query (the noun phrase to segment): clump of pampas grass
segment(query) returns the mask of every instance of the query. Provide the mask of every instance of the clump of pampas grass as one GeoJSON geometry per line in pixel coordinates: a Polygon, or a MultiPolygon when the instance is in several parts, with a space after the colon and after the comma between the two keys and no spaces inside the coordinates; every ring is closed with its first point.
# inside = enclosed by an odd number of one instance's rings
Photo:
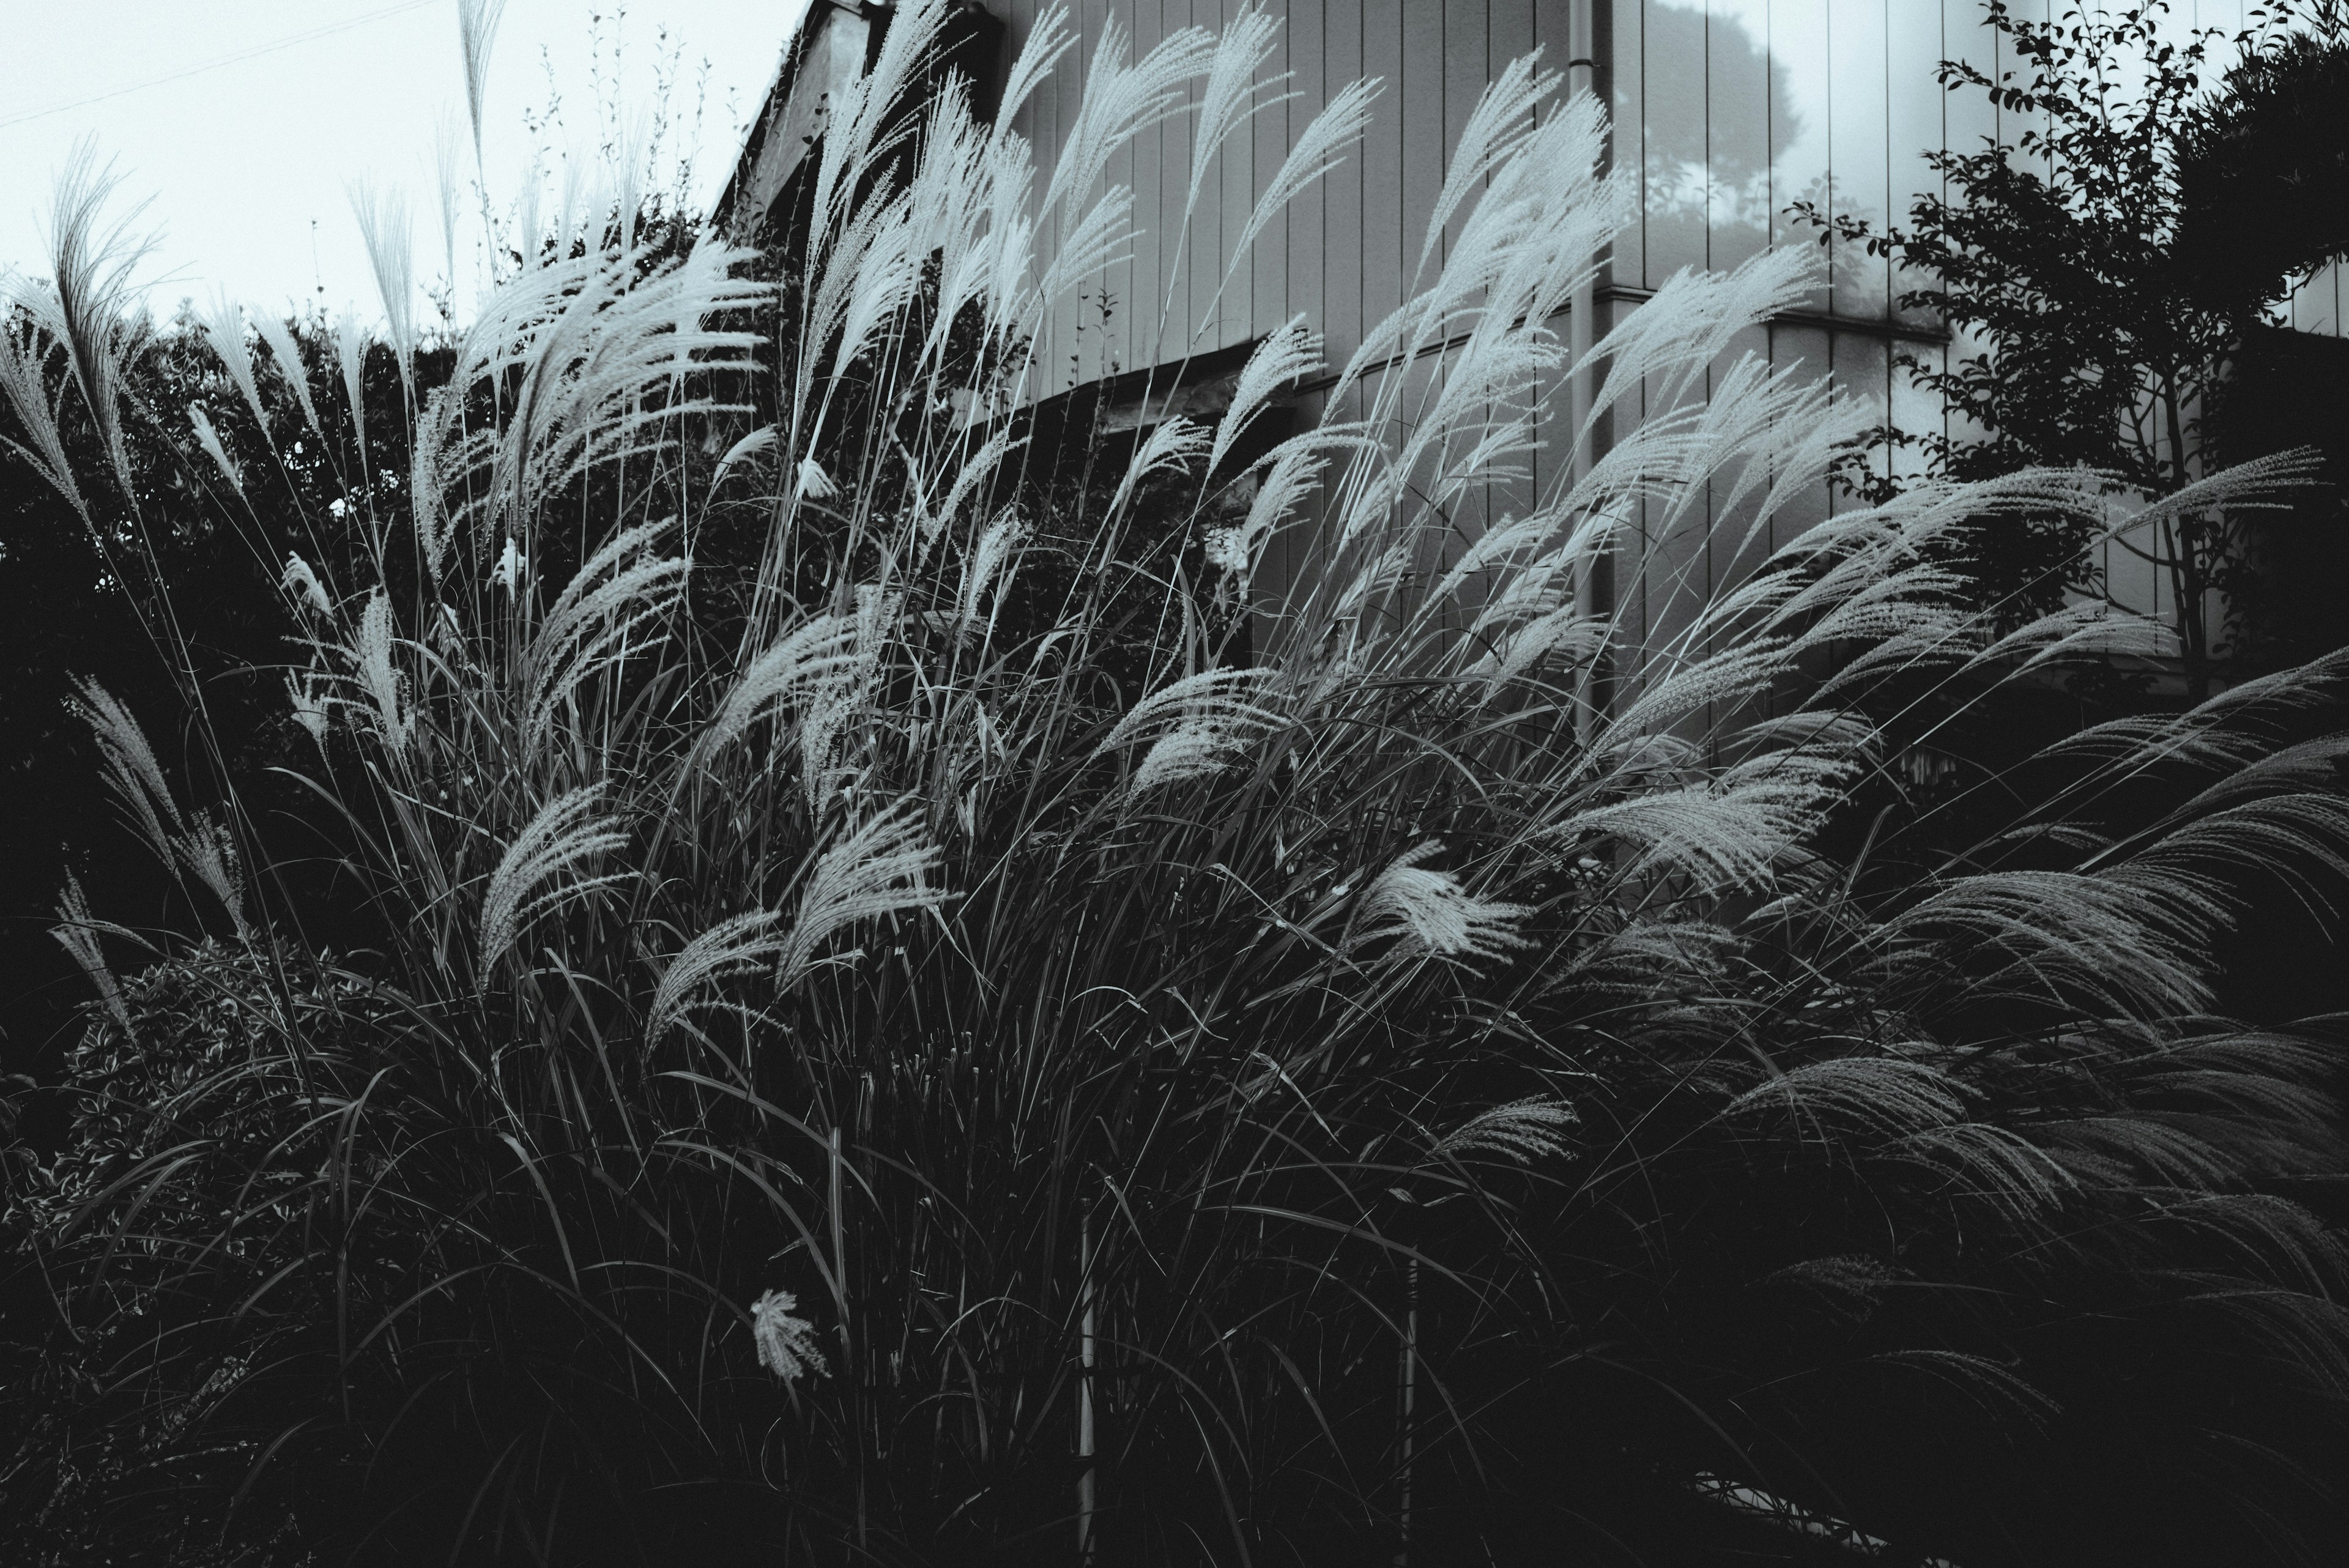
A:
{"type": "MultiPolygon", "coordinates": [[[[190,1432],[222,1540],[263,1517],[360,1557],[647,1561],[752,1548],[800,1561],[1327,1561],[1642,1538],[1733,1478],[1924,1555],[2081,1561],[2206,1529],[2284,1553],[2303,1438],[2349,1389],[2340,1241],[2293,1194],[2340,1158],[2328,1034],[2216,1017],[2215,957],[2257,867],[2329,911],[2349,835],[2333,742],[2304,734],[2339,660],[2064,739],[2033,799],[1969,774],[1962,805],[1913,796],[1899,759],[2030,677],[2144,629],[2076,614],[2002,637],[1957,594],[1942,545],[1988,518],[2104,515],[2095,476],[2039,472],[1812,517],[1800,511],[1856,420],[1815,380],[1729,351],[1806,286],[1794,253],[1673,279],[1575,364],[1554,325],[1631,208],[1600,159],[1602,113],[1528,59],[1489,88],[1453,161],[1413,294],[1340,369],[1334,409],[1261,457],[1255,506],[1173,584],[1143,654],[1101,614],[1131,532],[1203,525],[1237,431],[1164,423],[1109,480],[1098,555],[1030,625],[992,613],[1032,545],[1016,414],[985,420],[1056,301],[1115,254],[1133,218],[1109,155],[1203,91],[1200,159],[1272,89],[1262,19],[1169,37],[1138,63],[1104,35],[1061,171],[947,88],[903,137],[891,115],[947,9],[912,0],[818,149],[795,314],[766,369],[747,256],[716,242],[656,263],[630,240],[523,267],[488,303],[413,429],[408,527],[383,547],[382,584],[294,597],[299,753],[365,942],[324,948],[265,821],[181,801],[130,713],[93,688],[86,702],[135,828],[236,904],[209,929],[130,940],[69,894],[59,934],[93,978],[83,1163],[20,1176],[11,1201],[95,1396],[124,1430],[190,1432]],[[1719,514],[1792,536],[1666,633],[1643,634],[1589,588],[1599,570],[1670,572],[1641,545],[1719,514]],[[1471,538],[1451,521],[1463,493],[1618,413],[1612,447],[1471,538]],[[757,524],[740,582],[706,586],[721,535],[757,524]],[[1278,582],[1259,563],[1282,532],[1310,534],[1309,568],[1278,582]]],[[[1268,201],[1308,190],[1370,113],[1367,91],[1338,95],[1268,201]]],[[[1319,356],[1304,323],[1267,340],[1228,425],[1319,356]]],[[[2279,466],[2222,475],[2169,506],[2253,504],[2293,476],[2279,466]]],[[[1058,10],[1034,28],[1007,99],[1046,79],[1071,39],[1058,10]]],[[[81,321],[67,359],[100,402],[107,327],[81,321]]],[[[40,343],[3,362],[12,389],[48,362],[40,343]]]]}

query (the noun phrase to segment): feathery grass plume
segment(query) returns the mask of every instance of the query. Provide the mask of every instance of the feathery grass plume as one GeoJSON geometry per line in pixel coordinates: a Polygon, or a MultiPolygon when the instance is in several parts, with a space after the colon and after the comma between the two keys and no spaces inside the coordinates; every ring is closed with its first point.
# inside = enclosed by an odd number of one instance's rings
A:
{"type": "Polygon", "coordinates": [[[336,323],[335,343],[353,428],[354,437],[363,453],[366,444],[364,384],[365,358],[369,345],[367,333],[352,310],[347,309],[336,323]]]}
{"type": "Polygon", "coordinates": [[[694,994],[717,981],[746,975],[767,968],[783,950],[785,940],[775,933],[781,919],[771,911],[755,910],[724,919],[688,942],[663,971],[647,1015],[643,1036],[646,1048],[653,1048],[692,1009],[694,994]]]}
{"type": "Polygon", "coordinates": [[[925,842],[919,812],[911,802],[900,801],[872,815],[822,852],[807,879],[777,966],[779,989],[789,992],[815,963],[815,955],[828,940],[854,925],[912,911],[936,909],[947,896],[927,881],[943,858],[937,847],[925,842]]]}
{"type": "Polygon", "coordinates": [[[444,282],[449,293],[449,309],[454,315],[458,280],[454,265],[455,227],[458,218],[460,180],[459,140],[454,120],[444,111],[436,122],[435,147],[435,190],[444,241],[444,282]]]}
{"type": "Polygon", "coordinates": [[[1317,182],[1343,163],[1345,151],[1358,144],[1369,128],[1373,106],[1383,87],[1379,78],[1358,78],[1340,87],[1297,140],[1256,205],[1238,240],[1237,249],[1245,254],[1268,223],[1317,182]]]}
{"type": "Polygon", "coordinates": [[[1283,388],[1303,379],[1321,369],[1321,338],[1310,329],[1302,312],[1266,337],[1251,354],[1237,379],[1230,403],[1216,429],[1206,468],[1211,474],[1269,398],[1283,388]]]}
{"type": "Polygon", "coordinates": [[[904,597],[869,584],[857,587],[854,629],[846,658],[817,673],[804,701],[799,727],[800,785],[809,813],[821,815],[833,797],[835,778],[833,757],[844,725],[866,708],[884,659],[891,649],[904,605],[904,597]]]}
{"type": "Polygon", "coordinates": [[[254,327],[272,353],[281,376],[293,394],[313,431],[323,434],[323,427],[310,390],[305,365],[295,337],[285,321],[268,313],[255,312],[254,327]]]}
{"type": "Polygon", "coordinates": [[[475,148],[478,167],[481,156],[483,116],[490,56],[507,0],[459,0],[458,17],[467,110],[475,148]]]}
{"type": "Polygon", "coordinates": [[[1076,47],[1078,39],[1069,26],[1067,7],[1062,0],[1053,0],[1034,20],[1019,54],[1006,78],[996,119],[999,140],[1037,87],[1048,78],[1069,50],[1076,47]]]}
{"type": "Polygon", "coordinates": [[[1540,69],[1539,50],[1509,62],[1483,90],[1452,151],[1445,179],[1434,203],[1414,272],[1423,273],[1443,238],[1444,229],[1482,184],[1505,165],[1536,130],[1535,110],[1557,89],[1557,73],[1540,69]]]}
{"type": "Polygon", "coordinates": [[[354,669],[354,678],[365,699],[370,717],[388,753],[396,760],[403,760],[419,719],[408,703],[408,678],[395,664],[395,637],[390,597],[379,588],[370,595],[353,641],[346,650],[354,669]]]}
{"type": "Polygon", "coordinates": [[[1077,121],[1066,140],[1043,198],[1043,209],[1058,212],[1061,247],[1075,246],[1079,234],[1091,223],[1089,199],[1118,148],[1185,109],[1187,83],[1213,58],[1214,36],[1197,26],[1177,30],[1132,67],[1125,62],[1131,36],[1112,17],[1097,43],[1077,121]]]}
{"type": "Polygon", "coordinates": [[[53,400],[46,389],[43,369],[49,348],[36,324],[27,324],[26,338],[20,340],[15,322],[0,326],[0,389],[33,443],[29,448],[11,438],[0,437],[0,442],[32,464],[48,484],[68,502],[88,525],[93,522],[64,447],[57,415],[63,390],[53,400]]]}
{"type": "Polygon", "coordinates": [[[363,182],[350,185],[347,193],[385,311],[394,358],[411,400],[414,395],[413,358],[416,344],[414,308],[415,287],[411,215],[404,196],[399,192],[363,182]]]}
{"type": "Polygon", "coordinates": [[[491,876],[481,906],[476,984],[485,990],[492,973],[527,927],[540,918],[624,879],[626,872],[580,875],[583,867],[626,846],[629,835],[620,825],[597,815],[607,790],[601,783],[569,790],[546,801],[506,848],[491,876]]]}
{"type": "Polygon", "coordinates": [[[1379,873],[1363,891],[1359,916],[1361,940],[1400,938],[1402,950],[1455,961],[1495,960],[1530,942],[1516,928],[1532,910],[1528,906],[1475,898],[1452,873],[1427,869],[1421,863],[1442,852],[1442,841],[1430,839],[1405,850],[1379,873]]]}
{"type": "Polygon", "coordinates": [[[1290,72],[1267,78],[1263,68],[1278,45],[1279,25],[1262,11],[1257,0],[1251,0],[1216,36],[1194,134],[1186,209],[1195,209],[1208,170],[1214,167],[1226,141],[1257,115],[1292,96],[1277,91],[1290,78],[1290,72]]]}
{"type": "Polygon", "coordinates": [[[109,784],[140,826],[146,843],[169,867],[176,863],[171,846],[187,826],[147,738],[129,711],[93,679],[75,679],[77,696],[68,706],[88,725],[98,746],[109,784]]]}
{"type": "Polygon", "coordinates": [[[812,1323],[795,1314],[797,1297],[789,1291],[772,1290],[763,1293],[752,1305],[751,1318],[759,1364],[789,1385],[811,1371],[821,1377],[830,1371],[812,1323]]]}
{"type": "Polygon", "coordinates": [[[148,332],[132,275],[155,248],[153,236],[133,236],[131,227],[146,211],[143,202],[107,227],[102,212],[123,180],[111,162],[100,167],[93,138],[78,141],[59,177],[53,203],[49,239],[53,274],[48,287],[20,290],[18,299],[52,326],[123,493],[136,498],[121,415],[129,356],[148,332]]]}
{"type": "Polygon", "coordinates": [[[285,679],[289,705],[295,721],[311,736],[324,757],[331,722],[329,701],[314,676],[298,676],[289,673],[285,679]]]}
{"type": "MultiPolygon", "coordinates": [[[[785,1531],[811,1563],[974,1560],[1087,1517],[1102,1559],[1394,1555],[1409,1436],[1414,1547],[1465,1558],[1506,1534],[1590,1556],[1734,1443],[1770,1495],[1840,1497],[1871,1538],[1930,1554],[1994,1538],[2044,1557],[2153,1533],[2218,1561],[2294,1505],[2283,1466],[2241,1460],[2341,1417],[2349,1258],[2291,1193],[2345,1158],[2327,1026],[2219,1019],[2231,919],[2321,934],[2349,884],[2349,824],[2327,722],[2349,656],[2177,714],[2143,712],[2006,765],[2043,689],[2013,670],[2077,626],[2016,643],[1951,607],[1945,566],[1985,522],[2102,514],[2093,475],[1916,486],[1881,507],[1815,509],[1835,439],[1866,413],[1730,346],[1812,279],[1799,256],[1671,283],[1580,365],[1550,323],[1629,207],[1599,109],[1524,67],[1487,111],[1429,270],[1350,366],[1351,406],[1269,454],[1249,524],[1209,537],[1220,566],[1244,565],[1328,469],[1328,523],[1283,598],[1250,593],[1246,649],[1192,574],[1191,538],[1102,519],[1112,489],[1010,461],[1050,346],[1036,274],[1064,286],[1132,215],[1109,184],[1134,104],[1099,108],[1048,212],[1026,139],[946,94],[919,116],[854,88],[823,140],[805,277],[771,295],[718,255],[545,254],[496,284],[417,427],[410,485],[424,556],[335,565],[352,626],[287,588],[318,656],[287,688],[295,710],[406,740],[320,746],[322,811],[290,842],[269,812],[170,820],[127,742],[109,765],[156,831],[233,821],[246,887],[285,889],[265,944],[174,939],[119,990],[139,1048],[101,1015],[73,1064],[74,1147],[26,1179],[59,1318],[106,1366],[73,1387],[142,1435],[235,1354],[249,1381],[169,1455],[205,1529],[271,1442],[302,1478],[291,1540],[363,1531],[401,1562],[483,1539],[651,1540],[680,1557],[785,1531]],[[711,457],[771,421],[776,496],[699,515],[711,457]],[[1598,459],[1555,472],[1529,457],[1563,419],[1612,421],[1598,459]],[[821,1337],[768,1282],[786,1257],[839,1307],[821,1337]],[[691,615],[653,532],[668,518],[695,545],[691,615]],[[257,1421],[350,1401],[332,1443],[257,1421]],[[771,365],[735,329],[770,299],[783,306],[771,365]],[[1030,251],[1074,210],[1079,241],[1049,271],[1030,251]],[[1960,753],[1949,781],[1919,788],[1899,758],[1960,753]],[[280,874],[326,835],[334,877],[280,874]],[[865,352],[849,379],[832,361],[852,316],[865,352]],[[316,929],[358,930],[361,951],[322,953],[316,929]],[[751,1345],[711,1333],[745,1303],[751,1345]],[[336,1460],[366,1443],[375,1483],[336,1460]]],[[[936,5],[901,11],[889,74],[910,83],[936,5]]],[[[1166,88],[1187,88],[1216,52],[1188,35],[1166,88]]]]}
{"type": "Polygon", "coordinates": [[[201,447],[233,487],[242,495],[243,487],[241,472],[223,446],[206,410],[199,403],[191,402],[187,406],[190,422],[201,447]]]}
{"type": "Polygon", "coordinates": [[[280,580],[280,590],[295,599],[297,605],[324,618],[332,616],[333,606],[323,583],[310,565],[297,553],[289,552],[280,580]]]}
{"type": "Polygon", "coordinates": [[[242,312],[235,303],[223,296],[216,296],[211,310],[197,317],[199,324],[208,344],[243,398],[264,438],[272,441],[269,421],[258,386],[242,312]]]}
{"type": "Polygon", "coordinates": [[[735,466],[773,448],[777,440],[777,428],[770,423],[753,431],[739,439],[727,449],[713,470],[709,484],[709,493],[714,495],[727,474],[735,466]]]}
{"type": "Polygon", "coordinates": [[[811,687],[820,689],[828,680],[858,665],[858,621],[849,617],[818,616],[802,622],[745,666],[729,691],[707,731],[706,744],[712,751],[740,738],[758,718],[811,687]]]}
{"type": "Polygon", "coordinates": [[[1244,752],[1251,739],[1280,722],[1279,711],[1247,698],[1254,670],[1220,669],[1181,680],[1143,700],[1121,718],[1103,751],[1132,740],[1170,711],[1176,715],[1174,724],[1150,745],[1133,772],[1129,786],[1136,795],[1158,787],[1216,774],[1244,752]]]}
{"type": "Polygon", "coordinates": [[[103,933],[119,929],[93,919],[83,889],[78,878],[69,871],[57,911],[60,923],[51,929],[51,935],[63,946],[93,983],[106,1013],[127,1035],[132,1028],[131,1019],[119,985],[107,962],[98,938],[103,933]]]}
{"type": "Polygon", "coordinates": [[[1191,464],[1211,448],[1213,436],[1206,429],[1184,417],[1175,415],[1156,425],[1131,461],[1110,502],[1108,514],[1116,516],[1143,482],[1158,472],[1187,472],[1191,464]]]}
{"type": "Polygon", "coordinates": [[[200,883],[214,895],[232,919],[239,940],[249,941],[254,934],[246,915],[243,871],[232,831],[216,814],[202,813],[175,845],[180,858],[200,883]]]}
{"type": "Polygon", "coordinates": [[[1032,531],[1016,510],[1007,508],[986,526],[968,556],[957,602],[958,622],[966,633],[979,621],[982,607],[991,594],[999,606],[1017,569],[1019,548],[1032,531]]]}
{"type": "Polygon", "coordinates": [[[564,587],[530,642],[523,659],[527,674],[523,742],[524,757],[534,757],[550,739],[558,710],[572,700],[583,683],[634,654],[644,655],[662,636],[653,629],[675,613],[680,604],[689,563],[657,552],[675,525],[671,519],[622,530],[595,553],[564,587]]]}
{"type": "Polygon", "coordinates": [[[1581,1118],[1570,1104],[1552,1096],[1536,1095],[1497,1106],[1479,1113],[1433,1143],[1429,1153],[1432,1159],[1455,1159],[1476,1154],[1494,1156],[1523,1165],[1543,1159],[1561,1158],[1571,1151],[1566,1130],[1579,1125],[1581,1118]]]}

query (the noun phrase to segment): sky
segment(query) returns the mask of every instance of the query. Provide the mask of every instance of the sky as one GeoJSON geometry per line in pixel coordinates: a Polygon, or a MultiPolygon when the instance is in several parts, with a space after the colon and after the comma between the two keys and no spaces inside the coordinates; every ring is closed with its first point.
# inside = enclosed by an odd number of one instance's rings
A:
{"type": "MultiPolygon", "coordinates": [[[[183,297],[208,304],[217,294],[280,314],[314,306],[378,320],[383,311],[352,206],[354,182],[403,195],[410,211],[417,279],[429,288],[447,276],[437,171],[442,127],[461,150],[457,301],[461,319],[478,290],[481,220],[454,0],[0,0],[0,38],[6,38],[11,91],[0,97],[0,272],[44,277],[55,179],[85,137],[121,177],[110,214],[148,203],[133,227],[159,242],[141,275],[152,309],[168,316],[183,297]]],[[[561,205],[563,158],[595,163],[599,95],[625,126],[649,126],[663,62],[676,50],[669,149],[694,154],[693,196],[704,204],[721,188],[805,0],[509,0],[492,47],[483,114],[483,162],[494,212],[511,213],[534,152],[546,162],[544,210],[561,205]]]]}

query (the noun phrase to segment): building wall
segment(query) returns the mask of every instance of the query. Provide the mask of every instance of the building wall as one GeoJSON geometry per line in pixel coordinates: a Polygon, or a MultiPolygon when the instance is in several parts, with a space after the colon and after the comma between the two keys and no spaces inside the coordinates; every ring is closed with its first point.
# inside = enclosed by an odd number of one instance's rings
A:
{"type": "MultiPolygon", "coordinates": [[[[1681,267],[1729,267],[1764,246],[1818,243],[1786,210],[1796,200],[1881,227],[1936,181],[1924,154],[2022,132],[1977,90],[1944,91],[1933,78],[1938,60],[1962,57],[1996,75],[2013,67],[1976,0],[1267,0],[1281,29],[1273,69],[1291,72],[1292,99],[1258,116],[1206,171],[1201,200],[1187,227],[1182,217],[1192,171],[1192,121],[1181,116],[1144,133],[1112,162],[1104,179],[1133,189],[1141,234],[1132,254],[1064,302],[1040,335],[1041,397],[1100,377],[1249,342],[1302,311],[1325,335],[1335,365],[1404,296],[1452,147],[1484,87],[1506,61],[1538,46],[1553,67],[1590,57],[1569,78],[1603,95],[1614,119],[1611,157],[1636,180],[1640,215],[1613,248],[1592,315],[1599,333],[1681,267]],[[1290,206],[1234,266],[1237,236],[1293,140],[1341,85],[1361,76],[1385,83],[1370,133],[1355,155],[1290,206]]],[[[1804,307],[1756,330],[1735,349],[1814,369],[1904,428],[1920,429],[1941,416],[1894,364],[1903,351],[1939,364],[1954,351],[1930,312],[1896,303],[1911,283],[1855,244],[1827,249],[1820,284],[1804,307]]],[[[1184,26],[1223,27],[1244,0],[1073,0],[1077,47],[1014,121],[1049,171],[1079,108],[1084,70],[1113,23],[1136,58],[1184,26]]],[[[1745,529],[1709,509],[1674,537],[1646,537],[1618,591],[1643,633],[1660,636],[1752,562],[1727,556],[1745,529]]],[[[1524,510],[1558,477],[1566,454],[1545,450],[1526,479],[1470,496],[1457,523],[1470,535],[1487,518],[1524,510]]],[[[2337,335],[2344,303],[2337,269],[2327,269],[2297,293],[2287,309],[2294,327],[2337,335]]],[[[1026,43],[1047,0],[987,0],[1004,27],[997,81],[1026,43]]],[[[2145,565],[2116,548],[2106,566],[2123,599],[2162,612],[2163,586],[2145,565]]],[[[2251,0],[2174,0],[2171,27],[2242,26],[2251,0]]],[[[1824,486],[1779,522],[1782,536],[1835,504],[1824,486]]],[[[2015,0],[2021,14],[2040,20],[2064,0],[2015,0]]],[[[1419,379],[1438,372],[1424,360],[1390,372],[1419,379]]],[[[1750,551],[1755,558],[1783,539],[1763,536],[1750,551]]]]}

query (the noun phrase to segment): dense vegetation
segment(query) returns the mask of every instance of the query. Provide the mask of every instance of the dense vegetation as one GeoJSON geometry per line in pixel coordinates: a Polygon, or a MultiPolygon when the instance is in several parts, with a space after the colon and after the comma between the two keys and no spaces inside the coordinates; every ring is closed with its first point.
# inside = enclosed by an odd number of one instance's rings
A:
{"type": "MultiPolygon", "coordinates": [[[[1800,254],[1674,279],[1599,346],[1593,407],[1677,408],[1473,538],[1451,522],[1464,487],[1525,462],[1569,365],[1551,322],[1630,205],[1599,162],[1603,119],[1532,59],[1503,71],[1463,134],[1434,222],[1459,237],[1348,367],[1369,418],[1243,444],[1320,347],[1303,322],[1262,344],[1213,427],[1171,419],[1068,485],[1004,416],[1048,302],[1101,269],[1132,215],[1100,170],[1142,126],[1193,111],[1200,171],[1271,89],[1262,18],[1093,58],[1068,161],[1040,178],[1009,119],[1067,42],[1040,25],[989,130],[945,92],[905,143],[884,133],[946,5],[912,0],[864,86],[835,105],[784,277],[711,238],[651,244],[633,222],[530,256],[426,375],[394,341],[328,365],[212,332],[208,411],[183,428],[129,401],[147,345],[70,262],[98,222],[89,202],[5,360],[22,458],[137,575],[168,668],[191,668],[148,462],[167,462],[285,586],[269,742],[229,744],[199,685],[75,689],[97,775],[174,891],[164,920],[127,918],[67,883],[56,931],[92,998],[67,1062],[22,1103],[70,1124],[10,1146],[2,1542],[12,1563],[653,1562],[749,1551],[805,1563],[1684,1560],[1773,1498],[1789,1554],[1843,1520],[1886,1552],[1979,1564],[2324,1558],[2349,1371],[2348,1256],[2311,1200],[2342,1167],[2332,1025],[2219,1016],[2220,954],[2248,902],[2292,897],[2321,925],[2349,873],[2336,659],[2070,734],[1996,772],[1935,762],[2047,672],[2159,631],[2099,604],[2010,624],[1951,563],[2004,523],[2104,514],[2092,472],[1935,481],[1818,524],[1650,644],[1579,596],[1589,564],[1734,492],[1765,522],[1816,483],[1859,421],[1819,386],[1725,349],[1806,286],[1800,254]],[[1269,540],[1312,528],[1313,570],[1257,581],[1269,540]],[[398,451],[366,462],[330,427],[378,420],[371,372],[398,451]],[[304,489],[300,428],[335,454],[340,493],[304,489]],[[254,531],[273,486],[315,544],[254,531]],[[1451,340],[1424,383],[1380,368],[1451,340]]],[[[1267,212],[1308,185],[1371,112],[1367,91],[1337,99],[1272,184],[1267,212]]],[[[2296,470],[2269,462],[2186,487],[2172,511],[2272,497],[2296,470]]]]}

